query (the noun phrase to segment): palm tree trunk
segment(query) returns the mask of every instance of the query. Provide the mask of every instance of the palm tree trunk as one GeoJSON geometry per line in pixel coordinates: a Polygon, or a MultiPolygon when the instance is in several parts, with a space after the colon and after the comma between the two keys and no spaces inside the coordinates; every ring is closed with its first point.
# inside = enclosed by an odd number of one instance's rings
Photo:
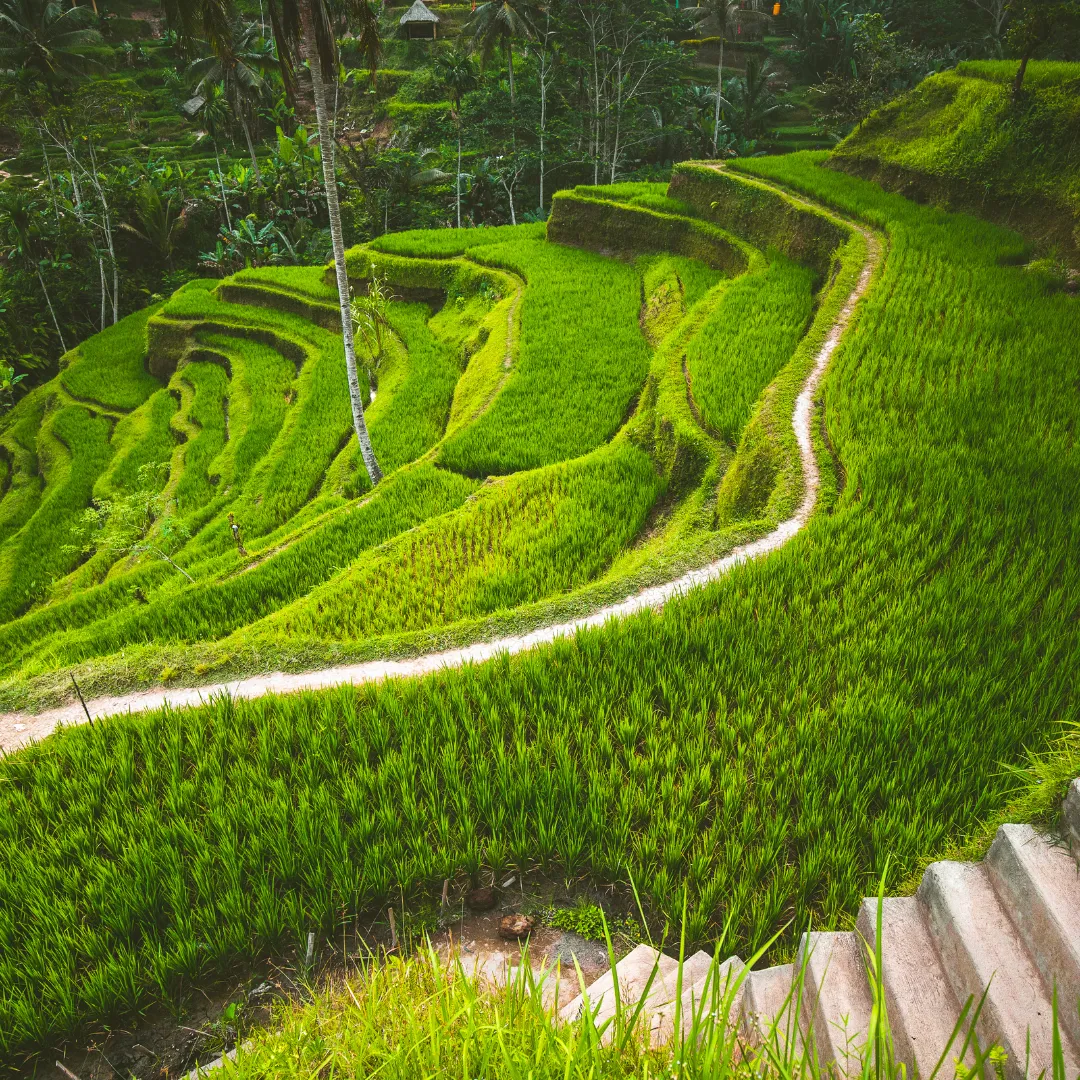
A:
{"type": "Polygon", "coordinates": [[[303,50],[310,69],[320,144],[325,191],[336,273],[349,391],[355,429],[361,453],[372,487],[376,486],[383,475],[376,458],[365,422],[358,372],[350,307],[350,297],[334,163],[334,144],[329,128],[321,62],[315,34],[312,0],[304,0],[299,6],[303,37],[303,50]]]}
{"type": "Polygon", "coordinates": [[[257,180],[261,185],[262,179],[261,173],[246,117],[243,112],[243,107],[241,104],[240,111],[241,122],[255,174],[257,180]]]}
{"type": "Polygon", "coordinates": [[[512,40],[508,40],[507,50],[508,60],[508,72],[509,86],[511,106],[513,106],[515,99],[515,90],[513,60],[513,47],[512,40]]]}

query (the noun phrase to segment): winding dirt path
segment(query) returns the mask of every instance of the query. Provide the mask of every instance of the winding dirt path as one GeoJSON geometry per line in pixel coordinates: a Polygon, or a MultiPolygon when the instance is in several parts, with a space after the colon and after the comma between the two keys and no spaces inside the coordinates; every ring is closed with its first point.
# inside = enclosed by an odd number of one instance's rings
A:
{"type": "MultiPolygon", "coordinates": [[[[514,654],[646,609],[659,609],[671,598],[715,580],[734,567],[779,549],[805,527],[816,505],[821,482],[811,438],[811,419],[818,388],[835,350],[850,323],[858,301],[864,296],[881,257],[881,246],[875,234],[856,225],[867,239],[867,256],[856,285],[833,324],[796,401],[792,423],[796,435],[805,483],[804,497],[796,513],[765,536],[736,549],[723,558],[666,583],[642,591],[585,617],[541,628],[519,636],[507,637],[410,659],[373,661],[299,673],[274,673],[192,688],[162,688],[94,699],[86,703],[93,718],[154,709],[164,705],[179,706],[204,704],[211,696],[223,694],[244,698],[423,675],[447,668],[485,661],[501,653],[514,654]]],[[[0,713],[0,751],[8,752],[51,734],[58,726],[85,723],[86,717],[79,702],[37,713],[0,713]]]]}

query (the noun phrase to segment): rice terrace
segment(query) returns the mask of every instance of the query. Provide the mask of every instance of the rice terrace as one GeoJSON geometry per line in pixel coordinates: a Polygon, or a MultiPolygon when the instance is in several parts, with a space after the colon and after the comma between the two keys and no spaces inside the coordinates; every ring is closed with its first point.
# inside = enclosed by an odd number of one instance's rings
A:
{"type": "Polygon", "coordinates": [[[701,0],[508,0],[393,5],[382,0],[0,0],[0,1075],[83,1080],[185,1077],[663,1078],[1076,1080],[1080,1072],[1080,10],[1077,0],[986,0],[934,11],[916,0],[701,0]]]}

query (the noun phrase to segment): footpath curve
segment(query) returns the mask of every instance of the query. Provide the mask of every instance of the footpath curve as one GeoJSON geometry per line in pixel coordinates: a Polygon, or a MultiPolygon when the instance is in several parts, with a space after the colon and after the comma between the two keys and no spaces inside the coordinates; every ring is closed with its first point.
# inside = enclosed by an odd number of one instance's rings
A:
{"type": "MultiPolygon", "coordinates": [[[[805,484],[803,499],[795,514],[762,538],[732,550],[727,556],[664,584],[653,586],[586,616],[526,633],[403,660],[379,660],[296,673],[277,672],[191,688],[163,688],[92,699],[86,705],[93,719],[160,708],[198,705],[217,695],[246,698],[425,675],[443,669],[485,661],[503,653],[515,654],[640,611],[661,609],[669,599],[717,579],[736,566],[779,549],[805,527],[815,507],[820,487],[820,475],[812,444],[811,421],[817,391],[834,352],[849,325],[858,301],[864,296],[881,257],[881,244],[871,230],[855,225],[867,240],[867,254],[857,282],[835,319],[798,396],[792,418],[805,484]]],[[[7,753],[47,736],[58,728],[87,722],[79,701],[37,713],[14,712],[0,714],[0,753],[7,753]]]]}

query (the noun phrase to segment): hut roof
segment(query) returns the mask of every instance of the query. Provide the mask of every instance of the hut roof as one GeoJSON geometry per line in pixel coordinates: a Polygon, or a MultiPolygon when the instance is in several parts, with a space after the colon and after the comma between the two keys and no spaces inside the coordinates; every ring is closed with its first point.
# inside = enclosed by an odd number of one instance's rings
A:
{"type": "Polygon", "coordinates": [[[420,23],[440,23],[440,18],[427,7],[423,0],[416,0],[400,20],[400,25],[404,25],[420,23]]]}

